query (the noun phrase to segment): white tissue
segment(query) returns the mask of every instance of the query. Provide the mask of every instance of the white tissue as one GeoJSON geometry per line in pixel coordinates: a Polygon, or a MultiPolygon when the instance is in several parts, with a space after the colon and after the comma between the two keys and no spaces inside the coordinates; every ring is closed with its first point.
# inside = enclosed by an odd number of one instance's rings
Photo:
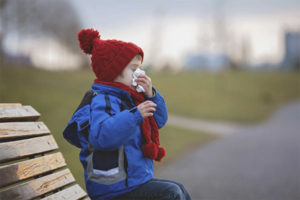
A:
{"type": "Polygon", "coordinates": [[[141,92],[145,92],[145,90],[142,86],[137,84],[135,81],[138,77],[138,76],[142,74],[144,75],[145,73],[145,71],[144,71],[139,68],[136,68],[138,69],[134,71],[133,75],[133,79],[132,84],[133,86],[137,86],[136,89],[136,91],[140,93],[141,92]]]}

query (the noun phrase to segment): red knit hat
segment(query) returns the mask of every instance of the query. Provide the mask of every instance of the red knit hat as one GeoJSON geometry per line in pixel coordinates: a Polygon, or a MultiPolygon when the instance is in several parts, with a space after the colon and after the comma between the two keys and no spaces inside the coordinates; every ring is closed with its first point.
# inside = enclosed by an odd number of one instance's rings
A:
{"type": "Polygon", "coordinates": [[[96,76],[99,80],[108,82],[112,82],[123,70],[128,64],[137,54],[141,55],[143,60],[144,55],[143,50],[139,47],[132,43],[115,40],[104,40],[100,39],[100,35],[98,31],[93,29],[82,29],[78,34],[78,39],[80,44],[80,48],[87,54],[91,54],[91,61],[92,61],[91,65],[96,76]]]}

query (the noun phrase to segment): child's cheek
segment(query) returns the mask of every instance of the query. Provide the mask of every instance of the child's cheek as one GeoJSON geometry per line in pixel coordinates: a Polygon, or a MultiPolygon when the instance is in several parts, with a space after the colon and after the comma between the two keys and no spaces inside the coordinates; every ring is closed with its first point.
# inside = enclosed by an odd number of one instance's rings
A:
{"type": "Polygon", "coordinates": [[[133,76],[133,72],[131,71],[127,73],[126,80],[127,85],[130,86],[132,83],[133,76]]]}
{"type": "Polygon", "coordinates": [[[129,76],[132,82],[133,78],[133,75],[134,71],[131,71],[130,74],[130,76],[129,76]]]}

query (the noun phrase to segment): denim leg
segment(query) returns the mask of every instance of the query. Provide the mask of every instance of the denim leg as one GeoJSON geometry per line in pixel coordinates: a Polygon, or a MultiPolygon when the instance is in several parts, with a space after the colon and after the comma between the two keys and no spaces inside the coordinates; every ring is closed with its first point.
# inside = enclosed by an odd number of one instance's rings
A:
{"type": "MultiPolygon", "coordinates": [[[[190,200],[190,198],[187,192],[181,188],[181,186],[175,182],[170,181],[161,179],[151,179],[151,180],[143,184],[136,189],[132,191],[120,196],[116,198],[113,199],[115,200],[190,200]]],[[[183,185],[182,186],[184,189],[183,185]]]]}
{"type": "Polygon", "coordinates": [[[176,184],[180,187],[184,195],[186,200],[191,200],[191,198],[188,192],[182,183],[171,180],[156,178],[151,179],[154,181],[169,182],[176,184]]]}

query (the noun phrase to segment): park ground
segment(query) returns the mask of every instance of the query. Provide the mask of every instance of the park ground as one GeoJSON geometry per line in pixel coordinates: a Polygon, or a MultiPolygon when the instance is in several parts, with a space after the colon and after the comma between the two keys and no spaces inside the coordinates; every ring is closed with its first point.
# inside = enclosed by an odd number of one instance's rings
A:
{"type": "MultiPolygon", "coordinates": [[[[218,122],[225,122],[244,125],[251,125],[265,122],[280,106],[300,97],[300,72],[258,71],[253,72],[239,71],[226,71],[218,73],[205,72],[157,73],[150,73],[154,87],[164,96],[169,114],[218,122]]],[[[78,157],[79,149],[67,143],[62,136],[62,131],[76,108],[85,92],[89,89],[94,77],[93,73],[89,70],[73,71],[47,71],[24,67],[1,64],[0,69],[0,103],[20,103],[33,106],[41,115],[40,121],[44,122],[49,127],[66,159],[68,165],[79,184],[84,188],[83,172],[78,157]]],[[[167,150],[167,157],[160,163],[155,163],[155,167],[158,171],[184,157],[195,150],[204,145],[222,138],[219,134],[207,131],[193,130],[168,124],[160,130],[161,143],[167,150]]]]}

